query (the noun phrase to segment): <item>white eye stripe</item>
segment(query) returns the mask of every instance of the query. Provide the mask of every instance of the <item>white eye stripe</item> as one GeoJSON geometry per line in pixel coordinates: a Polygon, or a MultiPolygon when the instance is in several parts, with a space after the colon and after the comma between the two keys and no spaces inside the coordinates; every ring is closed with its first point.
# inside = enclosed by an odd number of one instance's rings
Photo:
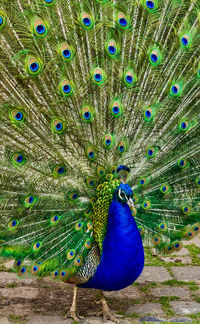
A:
{"type": "MultiPolygon", "coordinates": [[[[121,200],[125,199],[122,197],[122,191],[123,190],[119,189],[119,193],[118,193],[121,200]]],[[[128,201],[128,199],[125,193],[124,194],[124,190],[123,193],[127,201],[128,201]]]]}

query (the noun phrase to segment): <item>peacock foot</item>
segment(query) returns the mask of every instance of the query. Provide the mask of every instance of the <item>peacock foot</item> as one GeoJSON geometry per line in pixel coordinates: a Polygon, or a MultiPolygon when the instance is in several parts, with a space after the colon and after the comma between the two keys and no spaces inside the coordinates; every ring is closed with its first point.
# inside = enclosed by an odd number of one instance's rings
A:
{"type": "Polygon", "coordinates": [[[65,319],[70,318],[71,318],[75,321],[79,323],[80,323],[81,320],[85,318],[81,316],[79,316],[79,315],[75,309],[73,308],[71,308],[67,314],[66,313],[65,319]]]}
{"type": "Polygon", "coordinates": [[[101,297],[101,301],[103,308],[101,312],[100,311],[98,315],[103,315],[103,321],[110,320],[114,322],[115,323],[119,324],[120,322],[118,318],[116,317],[122,317],[115,314],[114,315],[114,311],[113,313],[108,306],[106,301],[104,297],[102,299],[101,297]]]}

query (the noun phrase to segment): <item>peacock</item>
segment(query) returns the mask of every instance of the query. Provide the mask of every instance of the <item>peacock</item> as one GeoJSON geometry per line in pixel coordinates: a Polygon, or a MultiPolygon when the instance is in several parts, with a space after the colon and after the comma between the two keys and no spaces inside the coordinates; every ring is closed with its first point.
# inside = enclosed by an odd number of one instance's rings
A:
{"type": "Polygon", "coordinates": [[[100,289],[103,308],[103,316],[114,321],[119,321],[109,309],[102,292],[122,289],[132,284],[142,272],[144,264],[144,246],[152,247],[159,253],[170,253],[182,249],[181,239],[190,239],[200,232],[200,79],[200,4],[198,0],[1,0],[0,7],[0,72],[1,168],[0,199],[0,256],[14,259],[13,271],[21,278],[28,276],[37,277],[51,276],[53,280],[60,280],[74,285],[73,303],[68,315],[78,321],[76,301],[78,287],[100,289]]]}

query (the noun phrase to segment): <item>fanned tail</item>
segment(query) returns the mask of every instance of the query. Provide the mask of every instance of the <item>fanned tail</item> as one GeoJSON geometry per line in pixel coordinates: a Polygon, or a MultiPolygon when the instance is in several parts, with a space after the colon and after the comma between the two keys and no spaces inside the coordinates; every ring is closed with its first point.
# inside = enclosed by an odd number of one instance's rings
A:
{"type": "Polygon", "coordinates": [[[155,246],[161,251],[169,252],[181,247],[180,240],[184,237],[190,238],[200,231],[199,216],[199,190],[200,186],[199,139],[200,42],[199,29],[200,6],[198,0],[105,1],[42,0],[9,2],[2,0],[0,7],[0,27],[1,143],[1,202],[0,254],[17,259],[15,266],[20,275],[27,273],[45,275],[53,272],[53,276],[66,280],[78,274],[86,263],[82,276],[87,280],[92,274],[88,269],[88,261],[93,270],[98,263],[106,230],[108,211],[113,193],[119,184],[115,170],[120,164],[127,165],[131,170],[129,181],[134,191],[135,208],[133,212],[145,244],[155,246]]]}

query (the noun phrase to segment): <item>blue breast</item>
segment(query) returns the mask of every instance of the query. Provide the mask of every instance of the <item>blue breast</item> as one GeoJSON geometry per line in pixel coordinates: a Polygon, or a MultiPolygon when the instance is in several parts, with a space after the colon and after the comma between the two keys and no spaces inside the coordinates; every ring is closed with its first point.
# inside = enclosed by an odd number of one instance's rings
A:
{"type": "Polygon", "coordinates": [[[128,286],[134,282],[142,272],[144,264],[144,252],[140,233],[128,205],[120,203],[117,199],[114,199],[110,205],[108,223],[107,233],[103,243],[103,249],[100,263],[95,274],[87,283],[80,285],[80,287],[101,289],[107,291],[119,290],[128,286]]]}

